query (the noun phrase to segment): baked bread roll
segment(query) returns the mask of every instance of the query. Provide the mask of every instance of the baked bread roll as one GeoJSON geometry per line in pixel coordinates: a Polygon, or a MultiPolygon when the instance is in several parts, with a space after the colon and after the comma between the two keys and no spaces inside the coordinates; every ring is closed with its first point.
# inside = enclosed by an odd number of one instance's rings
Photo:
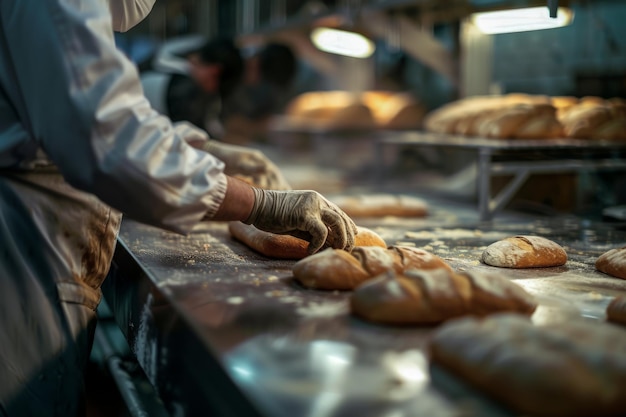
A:
{"type": "Polygon", "coordinates": [[[329,199],[351,217],[357,218],[362,217],[382,217],[386,216],[407,217],[423,217],[427,215],[428,211],[428,206],[426,202],[419,198],[407,195],[379,194],[368,194],[370,195],[346,196],[340,196],[332,197],[329,199]]]}
{"type": "MultiPolygon", "coordinates": [[[[283,235],[266,232],[258,229],[252,225],[248,225],[240,222],[230,222],[228,226],[231,236],[240,241],[252,249],[268,257],[278,259],[290,259],[297,260],[305,258],[308,254],[307,250],[309,243],[306,241],[290,235],[283,235]]],[[[378,246],[383,248],[387,247],[386,242],[377,234],[372,230],[362,227],[357,226],[358,232],[355,238],[355,246],[378,246]]]]}
{"type": "Polygon", "coordinates": [[[554,242],[545,238],[537,236],[516,236],[501,240],[490,245],[486,248],[482,254],[481,260],[485,264],[498,267],[517,268],[553,267],[565,264],[567,260],[567,255],[565,251],[561,246],[554,242]]]}
{"type": "Polygon", "coordinates": [[[599,271],[618,278],[626,279],[626,246],[621,248],[613,249],[608,251],[603,254],[596,260],[595,265],[596,269],[599,271]]]}
{"type": "Polygon", "coordinates": [[[608,322],[610,321],[626,325],[626,297],[621,296],[613,299],[607,307],[606,313],[608,322]]]}
{"type": "Polygon", "coordinates": [[[529,415],[541,417],[556,417],[623,416],[626,408],[626,332],[618,327],[596,322],[574,321],[539,327],[523,316],[511,314],[500,314],[481,319],[465,318],[446,323],[431,338],[430,349],[432,360],[493,398],[512,409],[516,415],[529,415]]]}
{"type": "Polygon", "coordinates": [[[403,273],[389,273],[365,283],[357,288],[351,298],[351,309],[354,314],[370,321],[388,324],[434,324],[465,315],[485,315],[496,312],[505,311],[517,312],[530,315],[537,308],[533,297],[518,285],[499,275],[479,272],[469,272],[457,273],[449,269],[437,269],[433,270],[408,270],[403,273]]]}
{"type": "Polygon", "coordinates": [[[386,249],[378,247],[355,247],[351,253],[341,250],[329,248],[301,260],[294,265],[293,270],[294,278],[305,287],[328,290],[352,290],[364,282],[390,270],[399,273],[409,269],[451,269],[440,257],[418,248],[398,246],[392,246],[386,249]]]}

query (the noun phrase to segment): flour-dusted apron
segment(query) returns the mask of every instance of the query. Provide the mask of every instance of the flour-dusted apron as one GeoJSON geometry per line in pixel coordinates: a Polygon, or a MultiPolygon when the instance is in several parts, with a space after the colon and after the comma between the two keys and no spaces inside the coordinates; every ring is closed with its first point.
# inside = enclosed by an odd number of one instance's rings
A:
{"type": "Polygon", "coordinates": [[[108,272],[122,215],[100,202],[96,197],[76,190],[68,185],[54,168],[44,168],[28,172],[0,171],[0,323],[0,416],[78,416],[84,414],[83,391],[83,370],[88,358],[95,327],[95,310],[101,298],[100,286],[108,272]]]}

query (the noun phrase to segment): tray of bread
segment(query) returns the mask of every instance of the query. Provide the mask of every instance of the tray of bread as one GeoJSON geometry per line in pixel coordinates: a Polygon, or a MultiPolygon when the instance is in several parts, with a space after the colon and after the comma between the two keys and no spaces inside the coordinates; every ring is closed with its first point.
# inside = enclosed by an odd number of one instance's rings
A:
{"type": "Polygon", "coordinates": [[[543,140],[579,139],[592,142],[599,140],[617,142],[626,140],[626,101],[620,98],[604,99],[597,97],[555,97],[514,93],[505,95],[491,96],[475,96],[452,102],[429,113],[424,120],[424,127],[427,132],[446,134],[472,138],[531,140],[543,140]]]}
{"type": "Polygon", "coordinates": [[[272,126],[272,130],[276,132],[309,133],[357,133],[381,129],[415,129],[420,127],[426,111],[424,106],[414,97],[410,94],[405,92],[377,91],[354,92],[337,90],[331,91],[315,91],[303,93],[295,97],[288,105],[282,117],[277,117],[272,126]]]}

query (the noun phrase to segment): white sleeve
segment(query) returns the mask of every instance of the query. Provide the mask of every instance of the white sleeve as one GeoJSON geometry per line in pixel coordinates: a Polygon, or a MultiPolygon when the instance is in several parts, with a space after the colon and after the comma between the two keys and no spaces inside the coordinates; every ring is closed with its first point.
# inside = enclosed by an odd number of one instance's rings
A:
{"type": "Polygon", "coordinates": [[[190,35],[166,41],[163,44],[158,50],[153,60],[153,66],[156,71],[166,73],[189,74],[189,64],[186,58],[181,56],[191,51],[199,49],[205,43],[205,37],[198,35],[190,35]]]}
{"type": "MultiPolygon", "coordinates": [[[[25,128],[39,143],[70,184],[77,188],[94,194],[106,203],[139,221],[182,233],[188,232],[199,220],[216,212],[226,193],[226,179],[221,161],[188,145],[169,120],[152,109],[143,94],[136,68],[114,45],[110,14],[105,0],[21,0],[0,2],[0,60],[0,81],[25,128]]],[[[186,135],[198,136],[203,134],[188,128],[186,135]]]]}

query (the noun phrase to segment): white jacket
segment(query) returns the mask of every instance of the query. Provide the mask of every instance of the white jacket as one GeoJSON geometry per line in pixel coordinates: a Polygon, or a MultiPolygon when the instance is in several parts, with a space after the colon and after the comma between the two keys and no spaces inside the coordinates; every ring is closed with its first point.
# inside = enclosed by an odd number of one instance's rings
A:
{"type": "Polygon", "coordinates": [[[115,47],[107,2],[102,0],[21,0],[17,1],[0,1],[0,169],[14,169],[31,165],[43,151],[58,168],[66,180],[76,188],[94,194],[107,204],[139,221],[181,233],[188,232],[203,216],[215,213],[224,197],[226,189],[226,179],[221,161],[188,145],[186,139],[207,138],[205,133],[189,125],[173,126],[169,119],[157,113],[145,99],[135,66],[115,47]]]}

